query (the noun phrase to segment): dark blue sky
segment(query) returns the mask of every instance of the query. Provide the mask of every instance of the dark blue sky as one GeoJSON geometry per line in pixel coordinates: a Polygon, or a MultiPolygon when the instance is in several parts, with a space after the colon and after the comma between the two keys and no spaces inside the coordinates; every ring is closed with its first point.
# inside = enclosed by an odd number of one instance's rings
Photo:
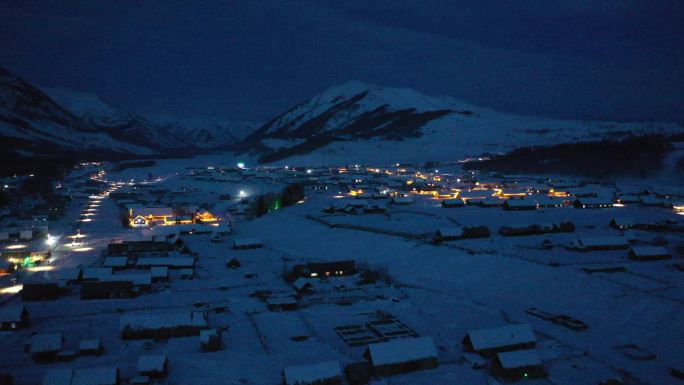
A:
{"type": "Polygon", "coordinates": [[[178,116],[213,115],[261,122],[332,85],[353,79],[385,86],[412,87],[428,94],[447,94],[480,105],[518,113],[583,118],[606,118],[622,120],[684,120],[684,1],[647,1],[515,0],[479,1],[391,0],[351,2],[345,1],[121,1],[0,0],[0,65],[34,83],[46,87],[65,87],[91,92],[126,109],[145,114],[166,114],[178,116]]]}

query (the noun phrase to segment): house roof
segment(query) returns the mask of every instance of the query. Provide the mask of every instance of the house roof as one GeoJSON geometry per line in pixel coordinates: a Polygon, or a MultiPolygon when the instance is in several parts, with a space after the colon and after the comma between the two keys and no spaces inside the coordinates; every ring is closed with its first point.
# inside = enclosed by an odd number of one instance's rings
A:
{"type": "Polygon", "coordinates": [[[217,329],[208,329],[204,330],[200,330],[200,342],[205,343],[209,342],[210,339],[214,337],[219,335],[217,329]]]}
{"type": "Polygon", "coordinates": [[[520,350],[498,353],[497,358],[502,367],[506,369],[511,369],[542,365],[542,361],[536,349],[526,349],[524,350],[520,350]]]}
{"type": "Polygon", "coordinates": [[[519,324],[509,326],[471,331],[468,334],[474,350],[477,351],[535,342],[536,338],[530,324],[519,324]]]}
{"type": "Polygon", "coordinates": [[[417,338],[404,338],[382,343],[370,344],[367,349],[371,361],[374,366],[389,365],[424,359],[437,357],[437,352],[432,338],[428,337],[419,337],[417,338]]]}
{"type": "Polygon", "coordinates": [[[328,379],[339,377],[341,377],[341,369],[338,361],[327,361],[314,364],[290,366],[284,368],[283,373],[286,385],[301,385],[312,384],[318,381],[322,382],[328,379]]]}

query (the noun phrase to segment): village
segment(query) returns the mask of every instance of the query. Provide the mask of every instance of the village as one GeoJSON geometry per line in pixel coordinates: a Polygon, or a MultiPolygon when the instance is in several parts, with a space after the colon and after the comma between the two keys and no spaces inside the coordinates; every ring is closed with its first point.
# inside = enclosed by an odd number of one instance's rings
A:
{"type": "Polygon", "coordinates": [[[1,212],[0,235],[0,384],[62,385],[175,384],[475,384],[520,383],[565,385],[684,384],[684,188],[639,181],[612,182],[464,171],[461,162],[425,165],[410,164],[252,167],[237,159],[198,157],[191,160],[158,159],[156,166],[118,167],[108,163],[82,163],[56,184],[50,200],[25,199],[1,212]]]}

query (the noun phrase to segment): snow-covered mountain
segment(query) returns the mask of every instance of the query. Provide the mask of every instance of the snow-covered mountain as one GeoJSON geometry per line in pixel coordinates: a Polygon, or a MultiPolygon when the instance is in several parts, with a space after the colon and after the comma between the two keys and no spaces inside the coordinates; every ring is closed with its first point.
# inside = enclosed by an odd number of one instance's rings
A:
{"type": "Polygon", "coordinates": [[[22,151],[26,153],[50,153],[58,150],[83,151],[101,149],[114,152],[127,153],[150,154],[154,151],[144,146],[140,146],[117,139],[96,127],[84,121],[56,103],[47,95],[32,85],[0,68],[0,133],[4,143],[12,150],[22,151]]]}
{"type": "Polygon", "coordinates": [[[257,129],[235,147],[236,151],[251,154],[263,163],[278,162],[304,164],[384,162],[421,162],[429,160],[447,161],[488,152],[504,152],[516,147],[596,139],[672,129],[673,124],[592,122],[563,120],[507,114],[468,104],[450,97],[425,95],[412,89],[387,88],[352,81],[342,85],[333,87],[307,101],[292,108],[257,129]]]}
{"type": "Polygon", "coordinates": [[[224,149],[241,141],[256,128],[256,124],[249,122],[228,120],[212,117],[198,117],[178,120],[166,117],[153,120],[166,131],[183,140],[187,143],[202,149],[224,149]]]}
{"type": "Polygon", "coordinates": [[[233,121],[210,117],[200,117],[184,119],[176,119],[167,117],[155,118],[145,118],[127,112],[109,103],[102,100],[97,95],[63,88],[55,89],[45,89],[46,93],[59,104],[85,121],[106,131],[111,135],[120,139],[154,148],[160,151],[166,151],[178,149],[203,150],[225,148],[241,140],[254,129],[254,123],[233,121]]]}

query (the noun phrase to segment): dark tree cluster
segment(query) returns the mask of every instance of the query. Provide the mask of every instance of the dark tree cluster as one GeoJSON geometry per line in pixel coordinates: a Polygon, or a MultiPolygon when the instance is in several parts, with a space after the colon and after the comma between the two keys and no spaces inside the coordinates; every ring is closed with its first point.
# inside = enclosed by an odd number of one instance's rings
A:
{"type": "Polygon", "coordinates": [[[514,150],[507,154],[497,156],[485,161],[468,163],[463,167],[467,170],[496,171],[506,173],[559,174],[593,177],[608,177],[625,175],[636,176],[645,176],[656,172],[662,169],[664,157],[671,151],[672,147],[669,138],[657,135],[636,136],[621,140],[605,140],[594,142],[581,142],[539,147],[527,147],[514,150]]]}

